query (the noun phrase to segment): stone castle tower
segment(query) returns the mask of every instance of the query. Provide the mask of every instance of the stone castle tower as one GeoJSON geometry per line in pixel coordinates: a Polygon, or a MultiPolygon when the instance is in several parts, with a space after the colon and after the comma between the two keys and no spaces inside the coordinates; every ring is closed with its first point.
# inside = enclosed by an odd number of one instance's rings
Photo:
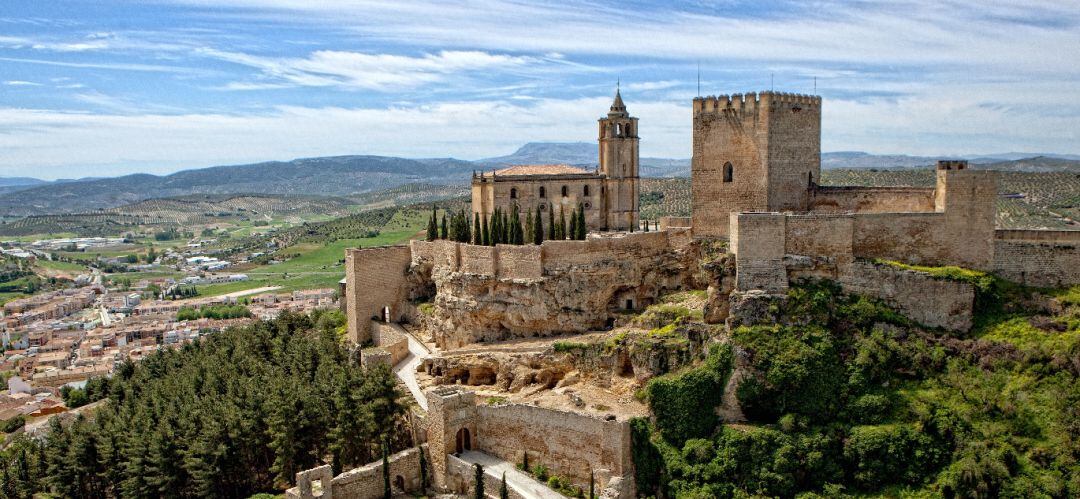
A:
{"type": "Polygon", "coordinates": [[[808,209],[810,189],[820,177],[821,127],[821,97],[815,96],[769,92],[695,98],[693,104],[692,222],[696,236],[727,236],[729,231],[729,212],[804,211],[808,209]]]}
{"type": "Polygon", "coordinates": [[[599,173],[606,176],[604,184],[604,194],[605,210],[608,218],[606,226],[609,230],[625,230],[638,227],[639,157],[638,118],[629,116],[618,89],[614,100],[606,117],[598,119],[599,138],[599,173]]]}

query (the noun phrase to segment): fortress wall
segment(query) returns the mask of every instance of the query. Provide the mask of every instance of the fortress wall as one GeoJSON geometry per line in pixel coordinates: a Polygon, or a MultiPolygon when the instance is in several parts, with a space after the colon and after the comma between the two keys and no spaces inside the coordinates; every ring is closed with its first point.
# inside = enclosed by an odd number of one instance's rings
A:
{"type": "Polygon", "coordinates": [[[832,213],[926,212],[935,212],[935,189],[914,187],[864,187],[844,186],[840,187],[818,186],[812,192],[810,200],[810,209],[815,212],[832,213]]]}
{"type": "Polygon", "coordinates": [[[542,247],[534,245],[517,246],[513,245],[497,245],[497,278],[524,279],[539,279],[543,276],[542,247]]]}
{"type": "Polygon", "coordinates": [[[786,226],[785,215],[778,213],[732,213],[730,217],[731,231],[731,250],[736,256],[736,290],[749,290],[758,289],[771,293],[781,293],[787,290],[788,281],[783,261],[785,252],[786,226]]]}
{"type": "Polygon", "coordinates": [[[546,241],[542,244],[543,254],[543,270],[545,274],[558,273],[585,265],[592,265],[602,261],[616,261],[624,258],[658,254],[670,249],[667,233],[663,232],[641,232],[621,234],[612,236],[594,236],[584,241],[554,240],[546,241]]]}
{"type": "Polygon", "coordinates": [[[852,245],[854,226],[854,218],[850,215],[791,215],[786,217],[785,253],[797,255],[834,257],[840,260],[850,261],[853,255],[852,245]]]}
{"type": "Polygon", "coordinates": [[[995,232],[995,240],[1002,240],[1043,241],[1051,242],[1074,243],[1080,243],[1080,230],[1053,230],[1031,229],[997,229],[995,232]]]}
{"type": "Polygon", "coordinates": [[[692,221],[691,217],[684,217],[664,216],[659,218],[659,230],[664,231],[673,228],[690,228],[692,225],[692,221]]]}
{"type": "Polygon", "coordinates": [[[1052,236],[1045,240],[998,239],[994,243],[995,250],[994,254],[993,271],[1000,277],[1029,286],[1044,287],[1063,287],[1080,283],[1080,240],[1069,241],[1064,238],[1072,238],[1072,234],[1061,234],[1062,241],[1054,240],[1052,236]]]}
{"type": "Polygon", "coordinates": [[[668,243],[672,249],[681,249],[685,248],[693,242],[693,230],[689,227],[674,227],[664,230],[668,237],[668,243]]]}
{"type": "Polygon", "coordinates": [[[390,354],[390,366],[396,365],[408,355],[408,340],[406,335],[396,327],[392,325],[380,323],[375,323],[373,327],[373,341],[376,346],[384,350],[390,354]]]}
{"type": "MultiPolygon", "coordinates": [[[[314,499],[312,488],[313,482],[322,482],[323,492],[321,497],[332,497],[336,499],[376,499],[384,497],[384,481],[381,460],[332,476],[330,464],[297,473],[297,486],[286,491],[286,498],[291,499],[314,499]]],[[[421,490],[419,448],[414,447],[387,457],[392,486],[403,483],[405,492],[417,492],[421,490]]]]}
{"type": "Polygon", "coordinates": [[[487,275],[495,275],[497,271],[499,263],[498,252],[495,247],[489,246],[480,246],[469,244],[460,244],[459,249],[461,257],[459,271],[469,273],[487,275]]]}
{"type": "Polygon", "coordinates": [[[528,451],[530,465],[542,464],[558,474],[587,489],[590,471],[595,472],[598,490],[613,476],[622,476],[632,471],[630,425],[624,421],[609,421],[578,413],[548,409],[530,405],[510,404],[495,406],[477,405],[476,437],[477,449],[510,462],[521,463],[523,451],[528,451]]]}
{"type": "MultiPolygon", "coordinates": [[[[858,214],[854,215],[853,252],[856,257],[867,258],[878,258],[901,261],[906,263],[932,266],[949,265],[972,266],[963,254],[962,239],[950,231],[943,213],[890,213],[888,214],[858,214]]],[[[985,268],[985,266],[975,266],[975,268],[985,268]]]]}
{"type": "Polygon", "coordinates": [[[412,255],[409,246],[392,246],[388,247],[357,249],[349,249],[346,253],[346,303],[349,339],[355,343],[364,343],[372,338],[371,319],[382,317],[384,307],[389,307],[392,320],[396,320],[402,312],[402,303],[405,297],[407,279],[406,274],[412,259],[412,255]]]}
{"type": "Polygon", "coordinates": [[[971,284],[952,280],[934,278],[926,273],[896,268],[864,261],[858,261],[851,264],[845,276],[839,280],[845,292],[859,294],[880,299],[896,309],[909,319],[929,327],[939,327],[955,331],[966,331],[971,328],[974,303],[974,288],[971,284]]]}

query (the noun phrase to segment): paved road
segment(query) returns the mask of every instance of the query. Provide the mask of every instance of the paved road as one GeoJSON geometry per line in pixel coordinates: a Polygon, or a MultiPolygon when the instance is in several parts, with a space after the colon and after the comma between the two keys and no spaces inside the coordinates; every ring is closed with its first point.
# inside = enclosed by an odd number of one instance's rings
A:
{"type": "Polygon", "coordinates": [[[516,468],[515,464],[500,459],[482,452],[469,450],[461,453],[458,457],[471,464],[480,463],[484,468],[485,473],[500,479],[505,471],[507,486],[527,499],[565,499],[565,497],[529,475],[524,473],[516,468]]]}
{"type": "Polygon", "coordinates": [[[237,298],[245,296],[273,291],[281,289],[281,286],[266,286],[268,287],[263,287],[239,291],[226,294],[221,296],[232,298],[237,298]]]}
{"type": "Polygon", "coordinates": [[[394,373],[401,379],[421,407],[425,412],[428,408],[428,403],[416,379],[416,369],[430,354],[426,347],[398,324],[389,324],[401,333],[405,335],[408,341],[409,354],[393,368],[394,373]]]}

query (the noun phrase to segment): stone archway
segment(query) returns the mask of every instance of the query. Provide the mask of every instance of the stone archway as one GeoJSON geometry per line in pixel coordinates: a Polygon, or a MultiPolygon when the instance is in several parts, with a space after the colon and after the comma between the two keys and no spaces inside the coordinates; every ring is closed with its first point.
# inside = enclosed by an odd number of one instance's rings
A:
{"type": "Polygon", "coordinates": [[[457,453],[472,449],[471,436],[469,429],[463,427],[458,430],[456,437],[456,446],[455,448],[457,453]]]}
{"type": "Polygon", "coordinates": [[[400,475],[397,475],[394,480],[394,484],[396,488],[402,491],[406,491],[404,478],[400,475]]]}

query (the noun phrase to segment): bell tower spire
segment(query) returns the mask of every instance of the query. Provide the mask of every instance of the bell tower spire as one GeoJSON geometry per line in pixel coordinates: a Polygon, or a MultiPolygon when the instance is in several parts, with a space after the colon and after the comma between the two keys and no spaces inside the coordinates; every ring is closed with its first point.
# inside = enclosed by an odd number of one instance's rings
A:
{"type": "Polygon", "coordinates": [[[621,95],[620,82],[618,81],[614,99],[606,116],[598,120],[599,130],[599,172],[606,177],[603,191],[608,219],[608,230],[626,230],[638,224],[638,198],[639,156],[638,119],[629,115],[621,95]]]}

